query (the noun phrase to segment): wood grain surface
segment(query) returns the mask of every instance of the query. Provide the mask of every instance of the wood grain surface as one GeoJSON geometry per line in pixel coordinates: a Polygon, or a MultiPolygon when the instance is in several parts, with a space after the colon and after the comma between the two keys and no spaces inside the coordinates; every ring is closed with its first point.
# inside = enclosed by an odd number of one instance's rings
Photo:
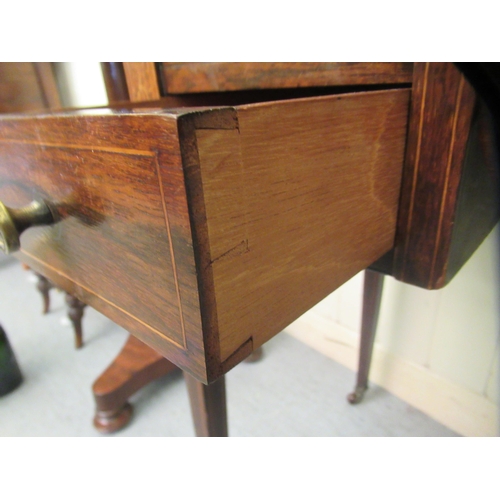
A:
{"type": "Polygon", "coordinates": [[[412,63],[334,63],[330,62],[314,63],[285,63],[281,62],[265,63],[260,62],[234,63],[181,63],[165,62],[161,64],[162,88],[162,95],[182,93],[232,91],[237,90],[283,88],[358,85],[392,84],[411,83],[412,79],[412,63]]]}
{"type": "Polygon", "coordinates": [[[55,79],[51,63],[14,62],[0,62],[0,113],[44,111],[50,108],[56,108],[60,106],[60,102],[55,79]]]}
{"type": "Polygon", "coordinates": [[[496,189],[498,182],[498,159],[495,159],[491,119],[487,119],[483,106],[481,111],[473,89],[456,67],[450,63],[416,63],[411,113],[396,244],[391,273],[399,280],[425,288],[433,289],[442,287],[455,275],[492,228],[498,216],[498,199],[496,189]],[[471,129],[477,130],[471,135],[471,129]]]}
{"type": "Polygon", "coordinates": [[[196,133],[208,233],[210,257],[201,265],[212,272],[222,361],[228,358],[250,338],[254,350],[355,274],[366,267],[392,247],[394,239],[405,138],[409,91],[398,90],[281,102],[237,108],[238,128],[220,130],[198,129],[196,133]]]}
{"type": "Polygon", "coordinates": [[[157,100],[160,96],[158,88],[156,68],[154,63],[150,62],[124,62],[123,67],[126,78],[128,89],[128,94],[130,101],[135,102],[157,100]]]}

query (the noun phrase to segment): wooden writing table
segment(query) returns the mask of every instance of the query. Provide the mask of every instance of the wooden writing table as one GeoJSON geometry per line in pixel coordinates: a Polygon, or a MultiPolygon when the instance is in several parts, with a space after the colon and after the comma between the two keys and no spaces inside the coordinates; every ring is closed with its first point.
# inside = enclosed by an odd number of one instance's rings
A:
{"type": "Polygon", "coordinates": [[[489,114],[453,64],[304,64],[175,64],[125,63],[123,81],[115,80],[116,95],[124,96],[124,83],[131,101],[142,101],[103,109],[1,117],[0,124],[0,197],[2,201],[4,246],[10,246],[18,258],[78,299],[102,312],[183,370],[186,374],[198,435],[226,435],[224,374],[286,326],[358,272],[369,267],[426,289],[445,286],[492,228],[496,220],[496,161],[489,114]]]}

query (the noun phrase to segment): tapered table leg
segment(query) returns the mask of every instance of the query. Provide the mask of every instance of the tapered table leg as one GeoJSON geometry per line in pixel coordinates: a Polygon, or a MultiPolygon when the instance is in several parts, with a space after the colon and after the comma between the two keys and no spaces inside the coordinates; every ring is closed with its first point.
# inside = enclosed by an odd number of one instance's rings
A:
{"type": "Polygon", "coordinates": [[[130,420],[132,413],[132,408],[127,399],[149,383],[179,368],[142,342],[130,335],[124,347],[112,363],[95,382],[92,388],[96,405],[96,413],[94,419],[94,425],[100,432],[114,432],[125,426],[130,420]]]}
{"type": "Polygon", "coordinates": [[[362,321],[358,371],[356,385],[354,391],[348,395],[348,401],[352,404],[360,403],[368,387],[368,379],[378,318],[382,294],[384,277],[383,274],[366,269],[364,279],[362,321]]]}
{"type": "Polygon", "coordinates": [[[252,363],[257,362],[261,360],[263,356],[263,346],[259,347],[250,354],[245,360],[245,362],[250,363],[252,363]]]}
{"type": "Polygon", "coordinates": [[[189,395],[192,415],[196,434],[199,437],[228,437],[226,403],[225,380],[223,376],[218,379],[210,385],[203,384],[186,373],[184,373],[186,383],[189,395]]]}

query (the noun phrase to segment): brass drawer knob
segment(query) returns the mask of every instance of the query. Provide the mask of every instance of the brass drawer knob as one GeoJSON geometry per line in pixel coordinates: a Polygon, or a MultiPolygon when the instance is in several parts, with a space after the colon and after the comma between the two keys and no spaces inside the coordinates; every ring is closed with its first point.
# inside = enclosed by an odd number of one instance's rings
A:
{"type": "Polygon", "coordinates": [[[17,251],[20,247],[20,234],[29,227],[52,224],[57,220],[48,205],[42,201],[34,201],[26,206],[18,209],[8,208],[0,201],[0,250],[7,254],[17,251]]]}

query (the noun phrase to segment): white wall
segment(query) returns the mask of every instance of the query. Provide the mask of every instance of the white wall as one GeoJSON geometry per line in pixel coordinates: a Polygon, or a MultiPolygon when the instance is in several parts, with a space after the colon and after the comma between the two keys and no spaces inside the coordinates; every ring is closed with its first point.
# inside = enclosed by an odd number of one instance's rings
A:
{"type": "Polygon", "coordinates": [[[55,63],[56,76],[62,97],[62,103],[64,107],[89,107],[107,105],[108,101],[100,64],[99,62],[68,62],[64,63],[55,63]]]}
{"type": "MultiPolygon", "coordinates": [[[[498,225],[448,286],[438,291],[429,291],[401,283],[386,277],[374,352],[371,379],[374,383],[381,385],[442,423],[463,435],[498,435],[499,375],[499,230],[498,225]]],[[[361,273],[324,300],[287,329],[290,334],[352,369],[356,369],[361,312],[363,274],[361,273]]]]}

